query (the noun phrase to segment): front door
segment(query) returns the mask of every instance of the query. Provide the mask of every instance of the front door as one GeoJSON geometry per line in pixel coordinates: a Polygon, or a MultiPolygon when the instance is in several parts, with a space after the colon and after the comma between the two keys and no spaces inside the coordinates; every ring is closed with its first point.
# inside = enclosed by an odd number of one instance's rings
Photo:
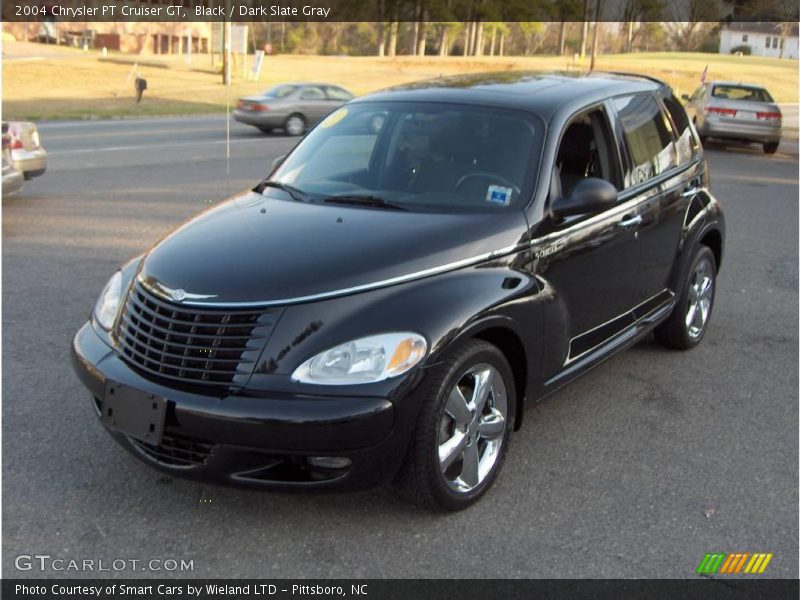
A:
{"type": "MultiPolygon", "coordinates": [[[[637,232],[640,219],[638,212],[638,199],[628,199],[603,212],[569,218],[560,223],[549,218],[532,232],[532,251],[537,275],[544,286],[547,301],[544,377],[548,379],[596,348],[631,324],[627,314],[636,303],[640,251],[637,232]]],[[[604,178],[620,188],[622,171],[619,152],[604,107],[599,107],[575,117],[564,130],[553,170],[552,200],[559,195],[568,196],[578,180],[588,177],[604,178]]]]}

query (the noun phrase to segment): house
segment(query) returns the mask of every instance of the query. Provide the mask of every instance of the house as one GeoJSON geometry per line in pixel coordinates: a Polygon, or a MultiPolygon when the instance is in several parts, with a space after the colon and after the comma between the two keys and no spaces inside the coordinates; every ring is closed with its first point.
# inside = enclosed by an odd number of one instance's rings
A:
{"type": "MultiPolygon", "coordinates": [[[[57,12],[39,22],[3,22],[3,31],[12,35],[18,40],[39,41],[72,45],[78,47],[85,46],[138,54],[169,54],[208,53],[211,49],[211,35],[212,23],[208,22],[175,19],[170,22],[141,21],[120,19],[115,21],[84,21],[70,20],[57,12]]],[[[165,15],[164,7],[174,3],[170,0],[114,0],[119,15],[126,11],[135,16],[137,10],[161,10],[160,15],[165,15]]],[[[86,0],[83,4],[93,10],[103,5],[106,0],[86,0]]],[[[198,4],[206,0],[187,0],[180,4],[187,6],[198,4]]]]}
{"type": "Polygon", "coordinates": [[[729,54],[742,47],[749,47],[751,55],[768,57],[797,59],[800,52],[800,41],[798,35],[798,23],[738,22],[726,25],[721,28],[719,54],[729,54]]]}

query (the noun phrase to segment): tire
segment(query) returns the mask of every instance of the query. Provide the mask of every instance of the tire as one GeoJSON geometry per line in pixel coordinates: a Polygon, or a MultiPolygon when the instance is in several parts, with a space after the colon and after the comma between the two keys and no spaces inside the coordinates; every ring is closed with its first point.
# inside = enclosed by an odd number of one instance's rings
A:
{"type": "Polygon", "coordinates": [[[432,370],[427,395],[417,420],[414,436],[397,479],[401,494],[425,508],[446,511],[462,510],[474,503],[486,493],[497,477],[508,447],[516,410],[516,397],[513,374],[506,358],[498,348],[484,341],[471,340],[454,349],[432,370]],[[486,374],[490,374],[488,390],[482,411],[476,411],[476,397],[472,393],[486,374]],[[447,466],[440,458],[440,452],[445,452],[444,444],[448,444],[456,451],[448,453],[447,466]],[[472,470],[468,465],[478,465],[486,469],[483,474],[477,466],[472,470]]]}
{"type": "Polygon", "coordinates": [[[304,134],[306,127],[306,121],[302,114],[297,113],[289,115],[284,123],[284,130],[287,135],[295,137],[304,134]]]}
{"type": "Polygon", "coordinates": [[[769,154],[774,154],[776,153],[779,146],[779,142],[772,142],[768,143],[764,143],[763,145],[763,149],[764,153],[769,154]]]}
{"type": "Polygon", "coordinates": [[[716,286],[716,262],[712,250],[704,245],[700,245],[691,262],[686,279],[675,306],[669,318],[655,329],[655,338],[664,346],[680,350],[688,350],[699,344],[706,332],[712,315],[716,286]],[[687,324],[691,313],[695,317],[687,324]],[[705,279],[709,282],[706,288],[705,279]]]}

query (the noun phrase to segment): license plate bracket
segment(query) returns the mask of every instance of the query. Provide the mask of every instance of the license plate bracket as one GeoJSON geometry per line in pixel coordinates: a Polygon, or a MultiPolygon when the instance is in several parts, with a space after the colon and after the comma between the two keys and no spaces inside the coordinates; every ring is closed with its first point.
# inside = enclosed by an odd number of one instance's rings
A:
{"type": "Polygon", "coordinates": [[[112,429],[144,442],[155,445],[160,444],[163,434],[167,402],[164,398],[112,381],[106,381],[101,411],[101,421],[112,429]]]}

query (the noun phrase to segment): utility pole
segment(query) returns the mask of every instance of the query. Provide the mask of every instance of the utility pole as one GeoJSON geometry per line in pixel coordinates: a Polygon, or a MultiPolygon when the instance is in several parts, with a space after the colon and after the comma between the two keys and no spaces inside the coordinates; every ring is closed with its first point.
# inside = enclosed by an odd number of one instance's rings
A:
{"type": "Polygon", "coordinates": [[[595,64],[597,51],[598,37],[598,32],[600,20],[600,16],[602,5],[602,0],[596,0],[595,18],[591,52],[590,71],[595,70],[595,64]]]}
{"type": "Polygon", "coordinates": [[[222,26],[222,39],[223,67],[222,72],[224,85],[228,85],[230,82],[230,46],[231,42],[230,38],[231,30],[231,24],[227,17],[230,13],[230,0],[226,0],[225,5],[226,17],[223,21],[222,26]]]}

